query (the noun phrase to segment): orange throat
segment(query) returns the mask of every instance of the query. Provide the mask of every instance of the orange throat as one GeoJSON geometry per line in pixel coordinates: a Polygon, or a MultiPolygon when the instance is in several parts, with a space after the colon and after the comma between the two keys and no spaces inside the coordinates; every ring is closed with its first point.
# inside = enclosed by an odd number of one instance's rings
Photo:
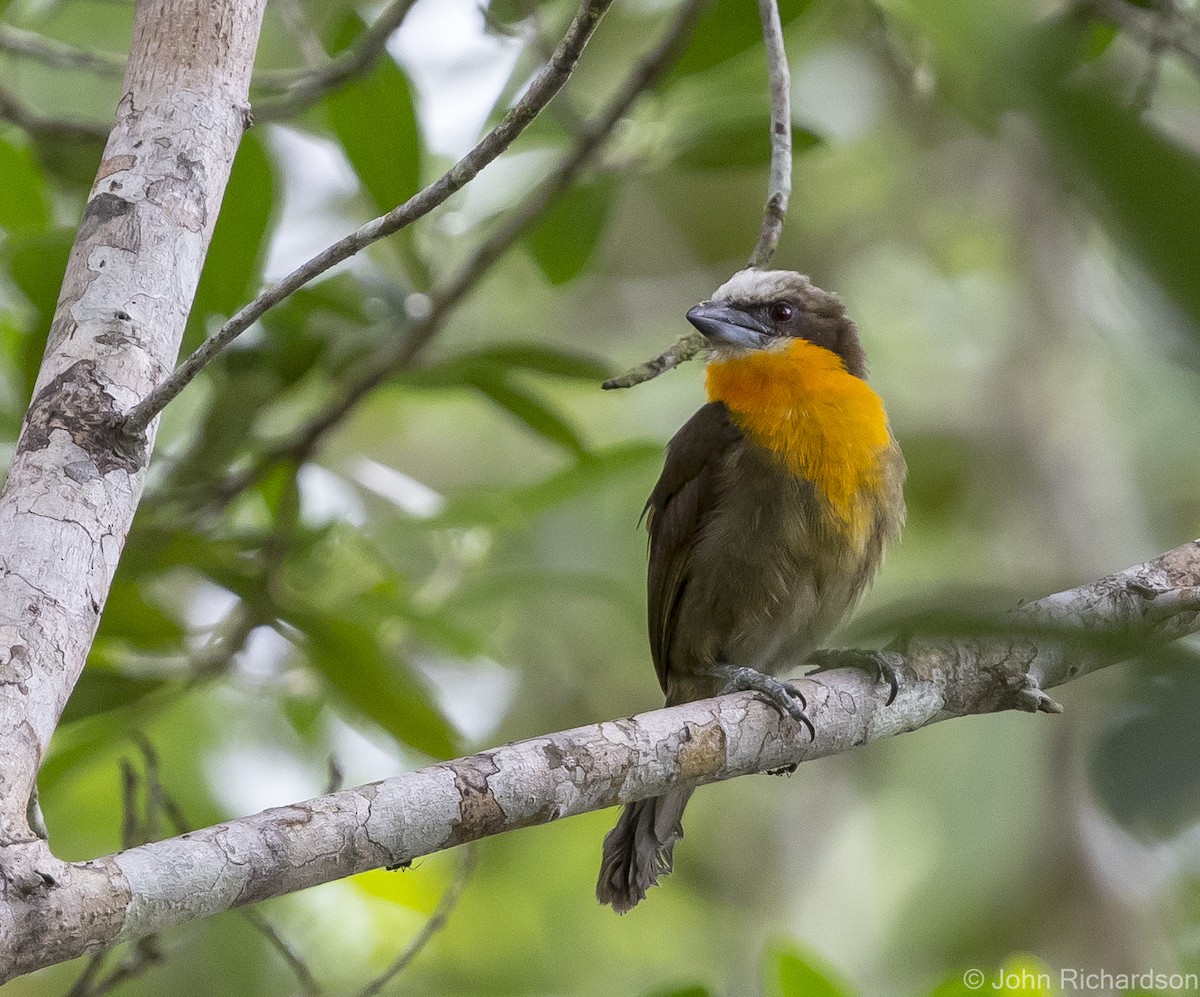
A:
{"type": "Polygon", "coordinates": [[[751,440],[775,456],[790,473],[813,482],[845,530],[857,540],[870,529],[870,503],[882,489],[882,457],[891,440],[883,402],[865,381],[848,373],[841,359],[829,350],[802,339],[793,339],[783,349],[753,351],[731,359],[710,361],[705,372],[708,399],[725,403],[737,425],[751,440]]]}

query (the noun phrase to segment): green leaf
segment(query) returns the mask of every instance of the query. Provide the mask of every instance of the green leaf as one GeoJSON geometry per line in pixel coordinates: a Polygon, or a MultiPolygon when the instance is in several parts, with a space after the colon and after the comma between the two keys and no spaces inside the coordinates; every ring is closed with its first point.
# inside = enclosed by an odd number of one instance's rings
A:
{"type": "MultiPolygon", "coordinates": [[[[406,76],[391,58],[386,56],[378,60],[372,71],[331,93],[325,101],[333,128],[363,187],[380,213],[390,210],[415,193],[420,184],[420,139],[412,91],[406,76]]],[[[331,51],[338,51],[367,29],[357,14],[350,12],[332,31],[331,51]]]]}
{"type": "Polygon", "coordinates": [[[1133,693],[1125,710],[1118,713],[1093,747],[1089,761],[1089,777],[1099,801],[1119,824],[1136,836],[1148,840],[1166,840],[1194,824],[1200,816],[1200,766],[1195,765],[1195,747],[1200,736],[1200,655],[1180,643],[1157,651],[1149,668],[1144,662],[1132,675],[1133,693]]]}
{"type": "Polygon", "coordinates": [[[483,489],[458,495],[450,501],[439,515],[420,521],[423,527],[437,529],[458,526],[490,525],[500,528],[518,528],[524,526],[536,515],[570,500],[577,495],[597,491],[620,474],[651,465],[661,465],[663,452],[660,444],[628,443],[591,451],[568,468],[528,487],[508,490],[483,489]]]}
{"type": "Polygon", "coordinates": [[[31,142],[32,149],[45,175],[54,178],[58,184],[68,188],[82,200],[86,200],[95,180],[98,163],[102,161],[106,140],[99,136],[83,138],[47,132],[35,134],[31,142]]]}
{"type": "Polygon", "coordinates": [[[460,354],[453,361],[494,370],[518,369],[531,371],[556,377],[589,381],[601,381],[611,374],[612,368],[606,361],[590,355],[534,343],[506,343],[460,354]]]}
{"type": "Polygon", "coordinates": [[[89,665],[82,673],[79,681],[72,692],[62,716],[61,724],[65,725],[121,708],[135,705],[172,684],[161,679],[131,677],[105,668],[94,668],[89,665]]]}
{"type": "Polygon", "coordinates": [[[1064,176],[1093,207],[1200,330],[1200,241],[1195,237],[1200,216],[1200,160],[1192,152],[1152,129],[1129,110],[1098,91],[1040,87],[1038,100],[1045,134],[1058,150],[1064,176]]]}
{"type": "Polygon", "coordinates": [[[254,296],[259,287],[269,241],[268,237],[276,203],[276,182],[271,160],[261,140],[252,132],[244,137],[238,151],[189,318],[188,341],[193,346],[205,337],[207,321],[213,316],[229,317],[254,296]]]}
{"type": "Polygon", "coordinates": [[[0,230],[7,233],[45,230],[50,220],[42,173],[29,149],[23,144],[0,137],[0,174],[4,179],[0,186],[0,230]]]}
{"type": "Polygon", "coordinates": [[[5,255],[9,262],[10,277],[37,313],[35,325],[44,332],[48,329],[53,317],[75,232],[66,228],[57,228],[50,231],[11,239],[5,246],[5,255]]]}
{"type": "Polygon", "coordinates": [[[586,447],[572,426],[553,409],[533,394],[515,385],[501,376],[487,375],[477,372],[471,381],[472,386],[541,437],[564,448],[577,455],[585,455],[586,447]]]}
{"type": "Polygon", "coordinates": [[[183,625],[145,598],[139,586],[131,581],[119,579],[114,582],[105,606],[97,636],[98,640],[118,641],[140,651],[153,652],[182,651],[185,632],[183,625]]]}
{"type": "MultiPolygon", "coordinates": [[[[762,29],[757,5],[740,0],[717,0],[700,19],[690,37],[686,48],[666,77],[668,81],[702,72],[762,42],[762,29]]],[[[779,5],[781,22],[785,25],[803,14],[811,5],[812,0],[781,0],[779,5]]]]}
{"type": "Polygon", "coordinates": [[[197,418],[199,425],[195,440],[189,448],[186,463],[177,472],[191,481],[203,481],[217,469],[225,468],[234,457],[242,453],[248,441],[253,441],[262,410],[278,399],[282,386],[274,372],[266,368],[254,351],[233,351],[211,374],[218,388],[203,415],[197,418]],[[236,404],[231,404],[229,399],[236,399],[236,404]]]}
{"type": "Polygon", "coordinates": [[[382,647],[377,628],[372,622],[310,612],[288,612],[285,617],[306,636],[309,661],[348,706],[373,722],[401,742],[435,758],[449,758],[457,754],[457,736],[440,712],[424,680],[382,647]]]}
{"type": "Polygon", "coordinates": [[[33,313],[21,331],[11,326],[4,337],[9,362],[20,375],[22,394],[27,397],[32,391],[56,305],[74,236],[73,230],[59,228],[45,232],[11,236],[5,244],[3,254],[8,264],[9,277],[32,307],[33,313]]]}
{"type": "Polygon", "coordinates": [[[706,987],[698,985],[687,985],[680,987],[670,987],[657,989],[648,992],[642,997],[713,997],[713,992],[706,987]]]}
{"type": "Polygon", "coordinates": [[[511,343],[465,352],[424,367],[401,371],[394,380],[413,386],[439,388],[475,385],[479,381],[502,377],[511,371],[525,371],[564,379],[600,382],[612,374],[612,367],[601,360],[581,353],[530,343],[511,343]]]}
{"type": "MultiPolygon", "coordinates": [[[[419,608],[414,604],[398,574],[375,586],[355,599],[357,609],[376,613],[380,620],[395,618],[406,624],[418,639],[455,657],[469,659],[483,652],[484,642],[479,634],[460,624],[447,613],[419,608]]],[[[385,554],[379,551],[380,564],[385,562],[385,554]]]]}
{"type": "Polygon", "coordinates": [[[773,997],[850,997],[852,991],[817,967],[794,945],[776,945],[768,952],[767,991],[773,997]]]}
{"type": "Polygon", "coordinates": [[[611,206],[615,189],[614,177],[605,176],[573,187],[549,208],[525,237],[525,241],[539,267],[553,285],[559,285],[571,281],[583,271],[599,243],[611,206]]]}
{"type": "Polygon", "coordinates": [[[1093,61],[1097,59],[1107,50],[1118,35],[1118,29],[1115,23],[1097,19],[1092,21],[1087,29],[1087,37],[1081,54],[1084,61],[1093,61]]]}
{"type": "MultiPolygon", "coordinates": [[[[679,137],[680,147],[675,159],[683,166],[696,169],[732,169],[752,167],[768,163],[770,159],[770,137],[766,126],[769,119],[765,116],[758,120],[721,121],[703,117],[696,119],[697,127],[679,137]]],[[[793,154],[799,155],[822,142],[819,136],[802,128],[793,127],[793,154]]]]}

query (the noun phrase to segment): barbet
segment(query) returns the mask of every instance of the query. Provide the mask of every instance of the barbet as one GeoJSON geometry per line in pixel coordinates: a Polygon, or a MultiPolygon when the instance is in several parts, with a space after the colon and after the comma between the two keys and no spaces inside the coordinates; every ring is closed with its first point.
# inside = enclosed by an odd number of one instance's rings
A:
{"type": "MultiPolygon", "coordinates": [[[[840,298],[795,272],[752,269],[739,272],[686,316],[712,345],[705,376],[708,399],[668,444],[664,470],[644,509],[649,535],[648,610],[651,653],[668,706],[740,689],[755,689],[807,725],[799,692],[773,675],[802,665],[860,597],[903,525],[905,461],[890,429],[883,402],[867,383],[865,353],[840,298]]],[[[694,789],[685,786],[626,806],[605,841],[596,897],[624,914],[671,868],[673,846],[682,835],[681,817],[694,789]]]]}

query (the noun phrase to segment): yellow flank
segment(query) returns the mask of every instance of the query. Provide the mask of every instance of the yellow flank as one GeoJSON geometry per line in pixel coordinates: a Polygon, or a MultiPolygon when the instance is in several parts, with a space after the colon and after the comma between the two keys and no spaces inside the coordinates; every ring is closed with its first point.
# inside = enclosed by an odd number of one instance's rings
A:
{"type": "Polygon", "coordinates": [[[755,442],[777,456],[792,474],[813,481],[855,544],[864,542],[870,527],[870,502],[880,487],[880,458],[890,439],[883,402],[865,381],[848,373],[841,359],[829,350],[802,339],[793,339],[782,349],[755,350],[732,359],[710,361],[705,374],[708,399],[725,403],[739,427],[755,442]]]}

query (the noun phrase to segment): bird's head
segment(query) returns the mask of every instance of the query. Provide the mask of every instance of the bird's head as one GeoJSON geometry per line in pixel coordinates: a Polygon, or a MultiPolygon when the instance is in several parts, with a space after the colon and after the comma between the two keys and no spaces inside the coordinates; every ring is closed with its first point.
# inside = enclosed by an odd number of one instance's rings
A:
{"type": "Polygon", "coordinates": [[[828,350],[840,358],[847,372],[859,378],[866,377],[865,355],[854,324],[846,315],[841,298],[814,285],[807,276],[792,271],[752,269],[737,272],[707,300],[688,310],[687,319],[712,343],[715,360],[733,359],[755,350],[783,350],[794,340],[801,339],[828,350]]]}

